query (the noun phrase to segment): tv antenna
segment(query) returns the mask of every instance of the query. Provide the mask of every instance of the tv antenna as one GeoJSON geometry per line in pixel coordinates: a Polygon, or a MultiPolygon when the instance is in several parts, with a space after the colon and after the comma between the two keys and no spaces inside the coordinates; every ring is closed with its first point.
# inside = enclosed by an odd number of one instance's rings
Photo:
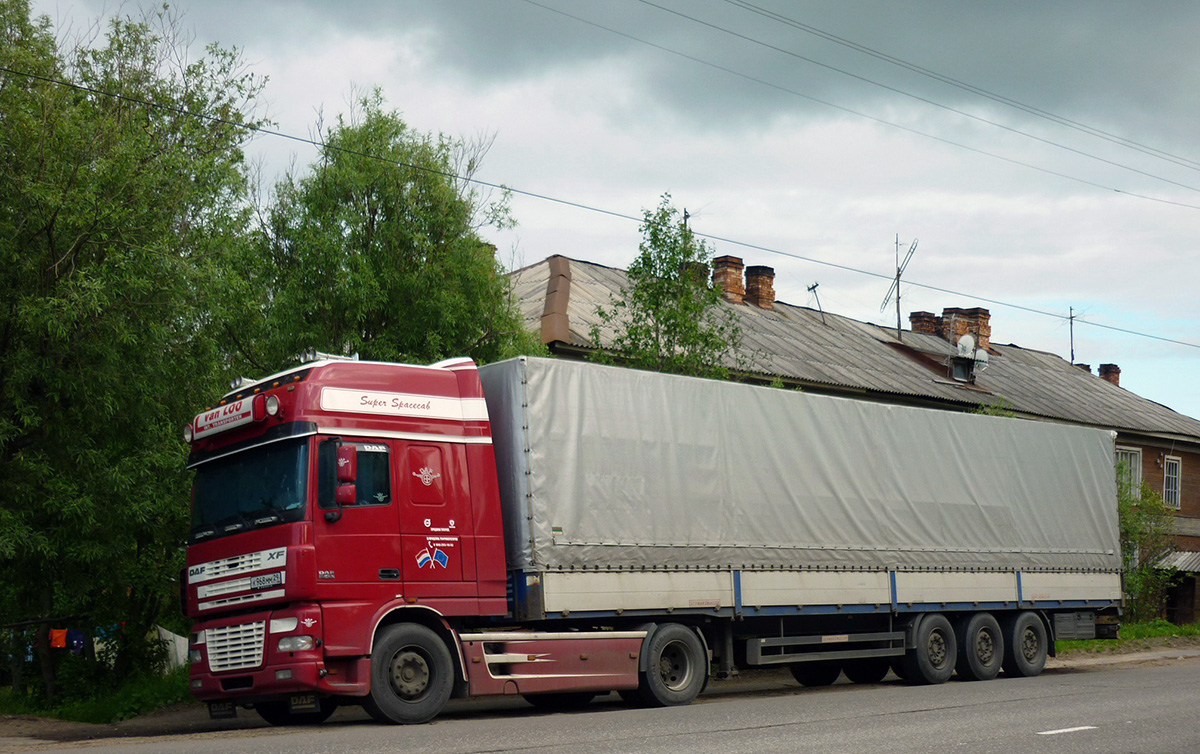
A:
{"type": "Polygon", "coordinates": [[[897,323],[897,336],[898,340],[902,339],[901,298],[900,286],[901,278],[917,247],[918,239],[915,238],[901,262],[900,257],[900,241],[897,233],[895,244],[896,254],[896,271],[895,278],[884,299],[880,309],[881,313],[886,310],[893,296],[895,295],[897,323]]]}
{"type": "Polygon", "coordinates": [[[817,293],[817,289],[820,283],[815,281],[812,285],[807,287],[807,290],[814,295],[822,320],[823,325],[827,324],[826,322],[824,313],[819,300],[819,296],[817,293]]]}

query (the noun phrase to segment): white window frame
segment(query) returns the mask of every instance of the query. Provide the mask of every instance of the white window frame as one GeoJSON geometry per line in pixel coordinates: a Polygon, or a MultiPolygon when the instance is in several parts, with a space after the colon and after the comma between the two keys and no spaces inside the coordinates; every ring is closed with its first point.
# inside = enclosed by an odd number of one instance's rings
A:
{"type": "Polygon", "coordinates": [[[1129,465],[1129,479],[1131,494],[1134,499],[1140,499],[1142,480],[1142,451],[1139,447],[1117,446],[1114,461],[1114,467],[1119,471],[1119,465],[1123,460],[1127,460],[1129,465]]]}
{"type": "Polygon", "coordinates": [[[1181,509],[1182,461],[1181,457],[1165,456],[1163,464],[1163,499],[1167,507],[1177,510],[1181,509]],[[1174,474],[1170,473],[1173,467],[1174,474]]]}

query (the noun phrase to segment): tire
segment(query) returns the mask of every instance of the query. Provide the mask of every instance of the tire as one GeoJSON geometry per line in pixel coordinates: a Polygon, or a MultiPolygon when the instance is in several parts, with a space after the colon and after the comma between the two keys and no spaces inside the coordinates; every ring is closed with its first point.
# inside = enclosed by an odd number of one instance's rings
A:
{"type": "Polygon", "coordinates": [[[842,671],[840,663],[833,661],[811,661],[794,663],[789,666],[790,671],[797,682],[807,687],[819,687],[828,686],[836,682],[842,671]]]}
{"type": "Polygon", "coordinates": [[[362,703],[365,710],[378,721],[395,724],[414,724],[430,721],[443,709],[453,689],[453,661],[445,644],[430,628],[416,624],[398,624],[384,627],[377,636],[371,658],[371,689],[362,703]]]}
{"type": "Polygon", "coordinates": [[[691,629],[679,624],[663,624],[656,629],[647,647],[646,670],[639,674],[638,694],[644,704],[653,707],[685,705],[692,702],[704,687],[708,669],[707,657],[700,639],[691,629]]]}
{"type": "Polygon", "coordinates": [[[1039,675],[1045,667],[1048,651],[1047,633],[1045,626],[1036,614],[1027,611],[1005,619],[1002,625],[1002,635],[1007,648],[1002,664],[1003,669],[1007,675],[1018,677],[1031,677],[1039,675]]]}
{"type": "Polygon", "coordinates": [[[886,676],[891,666],[889,658],[864,658],[846,661],[842,669],[847,679],[856,684],[873,684],[881,682],[886,676]]]}
{"type": "Polygon", "coordinates": [[[999,674],[1005,654],[1005,644],[999,623],[990,613],[977,613],[964,617],[958,627],[956,638],[959,646],[956,670],[960,679],[972,681],[993,679],[999,674]]]}
{"type": "Polygon", "coordinates": [[[522,697],[532,705],[540,710],[551,712],[569,711],[582,709],[598,695],[594,692],[556,692],[552,693],[526,694],[522,697]]]}
{"type": "Polygon", "coordinates": [[[948,680],[954,672],[957,650],[954,631],[948,619],[940,614],[934,613],[923,616],[917,627],[914,648],[908,650],[903,661],[904,677],[907,682],[914,685],[941,684],[948,680]]]}
{"type": "Polygon", "coordinates": [[[274,726],[317,725],[321,724],[331,716],[338,706],[336,700],[329,698],[319,699],[319,709],[315,711],[292,713],[288,701],[262,702],[254,704],[255,710],[263,720],[274,726]]]}

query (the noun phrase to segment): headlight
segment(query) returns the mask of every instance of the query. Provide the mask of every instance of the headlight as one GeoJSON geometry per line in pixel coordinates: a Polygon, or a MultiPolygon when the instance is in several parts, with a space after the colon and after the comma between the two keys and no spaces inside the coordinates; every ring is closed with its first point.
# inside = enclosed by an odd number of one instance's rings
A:
{"type": "Polygon", "coordinates": [[[303,651],[313,649],[315,643],[313,637],[308,635],[282,637],[278,643],[278,650],[282,652],[290,652],[303,651]]]}
{"type": "Polygon", "coordinates": [[[201,650],[197,649],[191,649],[189,652],[189,659],[190,663],[195,664],[199,664],[202,660],[202,654],[201,650]]]}

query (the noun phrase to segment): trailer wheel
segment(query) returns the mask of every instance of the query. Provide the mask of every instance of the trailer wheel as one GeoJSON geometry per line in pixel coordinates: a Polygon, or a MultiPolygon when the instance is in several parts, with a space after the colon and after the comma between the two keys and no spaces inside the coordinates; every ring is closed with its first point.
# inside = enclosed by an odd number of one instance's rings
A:
{"type": "Polygon", "coordinates": [[[954,632],[948,619],[943,615],[935,613],[925,616],[918,624],[915,639],[915,646],[907,652],[904,658],[904,679],[911,684],[940,684],[948,680],[953,674],[957,651],[954,632]]]}
{"type": "Polygon", "coordinates": [[[291,713],[288,701],[264,702],[255,703],[254,708],[262,719],[274,726],[313,725],[321,724],[331,716],[338,706],[336,701],[330,697],[319,700],[319,709],[314,711],[291,713]]]}
{"type": "Polygon", "coordinates": [[[990,613],[977,613],[965,617],[958,627],[956,636],[959,646],[956,668],[959,678],[966,680],[991,680],[999,674],[1005,654],[1005,644],[999,624],[990,613]]]}
{"type": "Polygon", "coordinates": [[[872,684],[881,682],[890,670],[891,664],[888,658],[864,658],[846,661],[842,669],[847,679],[856,684],[872,684]]]}
{"type": "Polygon", "coordinates": [[[656,629],[647,648],[646,671],[640,674],[638,694],[643,702],[648,706],[658,707],[688,704],[696,698],[704,686],[708,670],[704,647],[695,633],[685,626],[678,624],[663,624],[656,629]]]}
{"type": "Polygon", "coordinates": [[[1034,613],[1027,611],[1005,619],[1002,625],[1002,634],[1008,649],[1001,664],[1007,675],[1019,677],[1030,677],[1039,675],[1045,667],[1048,649],[1046,628],[1039,617],[1034,613]]]}
{"type": "Polygon", "coordinates": [[[371,658],[371,687],[369,695],[363,699],[363,707],[374,719],[384,723],[407,724],[427,722],[441,711],[449,698],[453,687],[453,663],[447,647],[431,629],[417,624],[398,624],[384,627],[377,638],[371,658]]]}
{"type": "Polygon", "coordinates": [[[834,661],[811,661],[792,663],[789,668],[795,680],[806,687],[819,687],[828,686],[836,682],[842,671],[841,665],[834,661]]]}
{"type": "Polygon", "coordinates": [[[583,708],[598,695],[594,692],[549,692],[551,693],[524,694],[523,698],[533,706],[541,710],[551,712],[557,712],[577,710],[583,708]]]}

